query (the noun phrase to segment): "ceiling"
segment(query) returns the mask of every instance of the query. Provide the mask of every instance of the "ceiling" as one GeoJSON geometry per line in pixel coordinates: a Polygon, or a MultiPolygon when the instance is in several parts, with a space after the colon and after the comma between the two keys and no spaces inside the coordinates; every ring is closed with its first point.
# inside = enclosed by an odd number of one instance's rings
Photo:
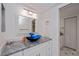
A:
{"type": "Polygon", "coordinates": [[[23,5],[33,10],[38,13],[43,13],[47,11],[48,9],[52,8],[61,4],[62,3],[24,3],[23,5]]]}

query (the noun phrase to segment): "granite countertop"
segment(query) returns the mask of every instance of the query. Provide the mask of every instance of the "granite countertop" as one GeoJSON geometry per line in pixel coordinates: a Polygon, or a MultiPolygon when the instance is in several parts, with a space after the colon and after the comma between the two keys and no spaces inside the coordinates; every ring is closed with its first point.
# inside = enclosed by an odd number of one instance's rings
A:
{"type": "Polygon", "coordinates": [[[44,38],[42,38],[35,42],[28,42],[26,45],[19,41],[13,41],[12,44],[4,46],[1,52],[1,55],[4,56],[8,56],[15,53],[19,52],[24,50],[35,46],[41,44],[50,40],[51,40],[51,39],[43,37],[44,38]]]}

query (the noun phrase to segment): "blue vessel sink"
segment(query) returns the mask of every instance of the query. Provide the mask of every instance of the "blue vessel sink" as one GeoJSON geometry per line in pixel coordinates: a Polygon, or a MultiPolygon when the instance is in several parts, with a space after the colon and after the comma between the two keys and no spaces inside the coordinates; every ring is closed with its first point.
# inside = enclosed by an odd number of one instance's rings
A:
{"type": "Polygon", "coordinates": [[[41,35],[33,33],[28,33],[31,35],[29,37],[25,37],[31,42],[34,42],[40,39],[41,37],[41,35]]]}

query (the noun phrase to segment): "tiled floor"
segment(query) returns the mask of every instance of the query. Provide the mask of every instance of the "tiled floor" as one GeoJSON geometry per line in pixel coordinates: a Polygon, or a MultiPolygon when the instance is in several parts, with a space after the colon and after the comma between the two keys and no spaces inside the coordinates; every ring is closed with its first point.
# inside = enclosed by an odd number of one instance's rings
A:
{"type": "Polygon", "coordinates": [[[60,51],[61,56],[79,56],[79,53],[78,53],[75,51],[69,48],[63,47],[65,48],[61,49],[61,53],[60,51]]]}

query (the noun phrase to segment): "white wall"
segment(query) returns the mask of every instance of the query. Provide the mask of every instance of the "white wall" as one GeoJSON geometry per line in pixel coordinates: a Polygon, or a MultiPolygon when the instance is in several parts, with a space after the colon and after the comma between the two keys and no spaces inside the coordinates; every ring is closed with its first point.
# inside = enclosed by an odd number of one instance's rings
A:
{"type": "Polygon", "coordinates": [[[52,54],[54,56],[60,55],[60,42],[59,38],[60,26],[60,21],[59,8],[63,7],[64,6],[68,4],[60,4],[62,5],[49,9],[45,14],[41,14],[40,19],[39,17],[40,21],[37,25],[39,25],[39,28],[41,29],[36,28],[38,29],[38,32],[43,33],[41,34],[46,35],[44,33],[48,34],[45,36],[49,36],[52,40],[52,51],[53,49],[52,54]],[[47,19],[47,21],[49,21],[48,25],[45,24],[47,19]],[[41,25],[41,23],[42,23],[42,24],[41,25]],[[43,30],[42,31],[42,29],[43,29],[43,30]]]}
{"type": "Polygon", "coordinates": [[[36,30],[35,28],[36,32],[37,32],[43,35],[44,33],[44,21],[43,17],[39,14],[38,15],[38,19],[35,21],[36,23],[35,27],[36,25],[36,30]]]}
{"type": "Polygon", "coordinates": [[[5,5],[5,19],[6,25],[5,23],[6,27],[6,35],[7,39],[11,39],[10,40],[15,38],[16,36],[17,31],[16,30],[17,28],[16,27],[18,19],[18,15],[19,15],[21,9],[19,8],[21,7],[15,4],[7,4],[9,3],[3,5],[5,5]]]}

